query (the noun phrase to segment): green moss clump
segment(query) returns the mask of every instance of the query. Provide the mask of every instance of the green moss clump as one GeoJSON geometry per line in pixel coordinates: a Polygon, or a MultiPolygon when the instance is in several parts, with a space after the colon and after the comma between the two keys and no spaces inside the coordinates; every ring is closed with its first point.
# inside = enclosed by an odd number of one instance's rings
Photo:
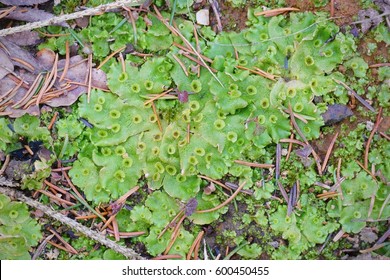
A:
{"type": "Polygon", "coordinates": [[[9,259],[15,260],[16,259],[31,259],[29,252],[30,248],[37,245],[42,236],[40,230],[40,226],[30,217],[26,204],[19,202],[13,202],[6,196],[0,193],[0,259],[4,260],[9,259]]]}

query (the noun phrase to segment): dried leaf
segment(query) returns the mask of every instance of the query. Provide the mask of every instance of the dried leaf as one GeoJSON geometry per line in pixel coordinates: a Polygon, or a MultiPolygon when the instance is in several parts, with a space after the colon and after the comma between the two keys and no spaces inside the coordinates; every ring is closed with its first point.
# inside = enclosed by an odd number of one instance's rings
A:
{"type": "Polygon", "coordinates": [[[347,106],[342,104],[332,104],[334,105],[329,105],[327,111],[324,113],[322,115],[325,125],[332,125],[341,121],[344,119],[349,117],[353,115],[353,113],[351,109],[347,106]]]}
{"type": "Polygon", "coordinates": [[[78,27],[82,28],[86,28],[89,24],[89,19],[90,21],[89,17],[83,17],[75,19],[75,21],[78,27]]]}
{"type": "MultiPolygon", "coordinates": [[[[30,22],[34,22],[47,20],[54,17],[54,15],[50,13],[46,12],[42,10],[30,8],[17,8],[4,17],[4,18],[22,21],[30,22]]],[[[63,22],[58,24],[56,24],[65,27],[69,27],[68,23],[63,22]]]]}
{"type": "Polygon", "coordinates": [[[387,13],[390,11],[390,1],[386,0],[374,0],[374,3],[382,12],[387,13]]]}
{"type": "Polygon", "coordinates": [[[295,182],[292,188],[291,188],[288,201],[287,216],[290,216],[294,209],[297,203],[297,185],[295,182]]]}
{"type": "MultiPolygon", "coordinates": [[[[0,80],[4,78],[9,72],[14,70],[14,66],[8,55],[1,49],[0,50],[0,80]]],[[[0,94],[1,96],[1,91],[0,94]]]]}
{"type": "Polygon", "coordinates": [[[370,228],[366,227],[368,228],[363,228],[360,233],[360,237],[362,241],[371,244],[369,243],[374,243],[378,238],[377,234],[375,232],[374,233],[372,228],[370,228]]]}
{"type": "Polygon", "coordinates": [[[47,49],[43,48],[45,49],[40,50],[36,55],[37,60],[47,69],[49,69],[52,67],[56,56],[54,51],[47,49]]]}
{"type": "Polygon", "coordinates": [[[188,102],[188,92],[186,91],[178,91],[178,99],[181,103],[185,103],[188,102]]]}
{"type": "MultiPolygon", "coordinates": [[[[65,76],[65,80],[67,80],[79,83],[84,84],[88,71],[87,66],[87,62],[77,63],[84,59],[78,55],[70,58],[70,66],[65,76]]],[[[68,106],[72,105],[81,95],[87,92],[87,86],[78,85],[74,89],[67,91],[62,95],[45,103],[53,107],[68,106]]],[[[101,70],[93,69],[92,74],[92,87],[107,88],[106,81],[106,77],[105,73],[101,70]]],[[[58,63],[59,70],[63,68],[65,64],[65,60],[60,60],[58,63]]],[[[62,72],[63,71],[59,71],[58,76],[61,76],[62,72]]]]}
{"type": "Polygon", "coordinates": [[[48,70],[43,68],[38,62],[28,51],[21,48],[17,45],[11,42],[4,38],[0,38],[0,43],[5,46],[7,52],[9,52],[9,53],[14,65],[25,69],[33,72],[37,74],[38,73],[42,70],[48,70]],[[20,61],[27,63],[28,64],[21,63],[20,61]],[[33,71],[31,68],[32,66],[34,69],[33,71]]]}
{"type": "Polygon", "coordinates": [[[368,9],[366,10],[360,10],[358,13],[358,17],[360,21],[364,21],[361,24],[361,29],[363,34],[367,32],[370,28],[374,28],[378,25],[383,21],[383,17],[379,17],[379,12],[373,9],[368,9]]]}
{"type": "Polygon", "coordinates": [[[194,198],[191,198],[185,206],[185,214],[186,216],[190,216],[195,212],[198,205],[198,201],[194,198]]]}
{"type": "Polygon", "coordinates": [[[27,46],[36,45],[40,40],[40,38],[38,32],[32,31],[23,31],[25,32],[21,32],[9,35],[5,37],[7,40],[17,45],[22,46],[27,46]]]}
{"type": "Polygon", "coordinates": [[[92,70],[92,86],[104,89],[108,89],[107,82],[107,78],[106,74],[103,70],[94,68],[92,70]]]}
{"type": "Polygon", "coordinates": [[[21,6],[32,6],[38,4],[44,3],[50,1],[48,0],[0,0],[0,2],[6,5],[21,6]]]}
{"type": "Polygon", "coordinates": [[[215,184],[211,182],[207,187],[205,187],[203,192],[205,193],[203,194],[209,195],[215,191],[216,189],[215,185],[213,185],[215,184]]]}
{"type": "Polygon", "coordinates": [[[275,179],[278,180],[280,176],[280,170],[281,154],[281,145],[279,142],[276,147],[276,154],[275,171],[275,179]]]}

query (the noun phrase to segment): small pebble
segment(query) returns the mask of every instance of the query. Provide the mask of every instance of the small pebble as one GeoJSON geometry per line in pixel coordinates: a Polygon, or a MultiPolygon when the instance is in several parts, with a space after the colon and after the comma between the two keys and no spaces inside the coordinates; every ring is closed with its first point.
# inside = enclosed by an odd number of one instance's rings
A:
{"type": "Polygon", "coordinates": [[[203,10],[199,10],[196,14],[196,20],[199,25],[203,25],[208,26],[210,24],[209,17],[209,10],[207,9],[201,9],[203,10]]]}

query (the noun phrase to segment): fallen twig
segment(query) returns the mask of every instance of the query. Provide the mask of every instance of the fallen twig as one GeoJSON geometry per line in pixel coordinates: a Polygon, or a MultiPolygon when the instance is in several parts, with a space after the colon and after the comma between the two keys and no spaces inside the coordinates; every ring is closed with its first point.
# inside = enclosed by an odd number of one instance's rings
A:
{"type": "Polygon", "coordinates": [[[258,68],[256,68],[256,70],[251,69],[243,66],[238,65],[235,67],[242,70],[246,70],[250,72],[261,76],[265,78],[269,79],[273,81],[275,81],[275,76],[258,68]]]}
{"type": "Polygon", "coordinates": [[[330,17],[333,18],[334,17],[335,9],[334,4],[334,0],[331,0],[330,3],[330,17]]]}
{"type": "Polygon", "coordinates": [[[48,126],[48,130],[51,130],[53,126],[56,121],[59,114],[58,111],[56,111],[53,116],[48,126]]]}
{"type": "Polygon", "coordinates": [[[276,146],[276,152],[275,169],[275,179],[278,180],[280,176],[280,171],[281,155],[281,145],[279,142],[276,146]]]}
{"type": "MultiPolygon", "coordinates": [[[[192,254],[197,246],[198,246],[201,241],[202,238],[204,234],[204,231],[200,231],[197,236],[193,243],[192,244],[187,254],[186,259],[186,260],[190,260],[192,255],[192,254]]],[[[195,256],[195,252],[194,255],[194,259],[196,259],[195,256]]]]}
{"type": "Polygon", "coordinates": [[[133,250],[118,244],[113,241],[108,239],[103,235],[84,226],[62,214],[57,212],[35,200],[25,196],[22,192],[12,189],[5,187],[0,187],[0,192],[14,199],[16,199],[25,203],[31,207],[35,208],[43,212],[47,215],[56,220],[66,225],[90,238],[115,251],[125,256],[130,259],[145,259],[133,250]]]}
{"type": "Polygon", "coordinates": [[[69,252],[74,254],[78,254],[77,250],[76,250],[65,240],[53,229],[49,228],[49,231],[56,236],[56,237],[65,247],[69,252]]]}
{"type": "Polygon", "coordinates": [[[238,194],[245,185],[246,183],[246,181],[245,180],[233,194],[232,196],[227,199],[227,200],[215,207],[210,209],[202,210],[198,210],[194,212],[196,213],[206,213],[215,211],[223,207],[232,201],[238,194]]]}
{"type": "Polygon", "coordinates": [[[321,172],[324,172],[326,167],[331,153],[333,149],[333,147],[336,141],[338,136],[338,131],[333,138],[327,150],[327,152],[324,159],[321,170],[323,171],[321,172]]]}
{"type": "Polygon", "coordinates": [[[364,166],[367,170],[368,168],[368,157],[370,145],[374,135],[378,129],[381,122],[382,122],[383,118],[381,117],[382,113],[382,108],[380,108],[377,116],[375,124],[371,132],[366,144],[364,158],[364,166]]]}
{"type": "Polygon", "coordinates": [[[374,112],[376,112],[376,110],[366,101],[359,95],[350,87],[348,85],[341,81],[336,79],[332,78],[337,84],[342,85],[346,90],[347,88],[348,95],[355,97],[359,102],[371,111],[374,112]]]}
{"type": "Polygon", "coordinates": [[[188,72],[183,62],[174,54],[172,54],[173,57],[178,63],[187,77],[189,76],[188,72]]]}
{"type": "Polygon", "coordinates": [[[390,63],[379,63],[375,64],[369,65],[369,68],[373,68],[384,67],[389,67],[390,65],[390,63]]]}
{"type": "Polygon", "coordinates": [[[180,37],[187,46],[192,49],[192,50],[200,60],[203,64],[202,66],[203,66],[209,71],[212,76],[221,86],[222,88],[226,87],[223,84],[208,65],[207,64],[204,59],[199,53],[185,37],[179,31],[179,30],[169,24],[161,14],[155,5],[154,4],[154,9],[157,15],[157,18],[171,31],[173,35],[180,37]]]}
{"type": "Polygon", "coordinates": [[[159,260],[174,259],[181,259],[182,257],[183,256],[176,254],[172,254],[174,255],[161,255],[153,258],[150,260],[159,260]]]}
{"type": "Polygon", "coordinates": [[[35,251],[32,257],[32,260],[36,260],[40,255],[46,246],[49,240],[50,241],[54,236],[54,234],[50,234],[52,235],[47,236],[41,243],[35,251]]]}
{"type": "Polygon", "coordinates": [[[168,253],[172,247],[176,240],[179,235],[180,229],[180,227],[184,220],[187,216],[184,214],[177,223],[172,233],[170,241],[166,249],[165,248],[164,254],[168,254],[168,253]]]}
{"type": "Polygon", "coordinates": [[[211,6],[214,13],[215,17],[217,21],[217,28],[218,32],[222,32],[223,27],[222,26],[220,15],[218,8],[218,4],[217,0],[209,0],[209,2],[211,6]]]}
{"type": "Polygon", "coordinates": [[[0,176],[4,173],[10,161],[10,157],[9,153],[6,157],[4,162],[0,170],[0,176]]]}
{"type": "Polygon", "coordinates": [[[56,17],[51,18],[47,20],[29,23],[24,25],[19,26],[0,30],[0,37],[25,31],[30,31],[34,29],[43,27],[51,25],[55,25],[66,21],[84,17],[87,16],[95,15],[127,5],[136,6],[140,5],[145,1],[139,0],[119,0],[112,3],[106,4],[80,11],[70,14],[61,15],[56,17]]]}
{"type": "Polygon", "coordinates": [[[322,175],[322,169],[319,156],[317,154],[309,143],[307,139],[304,135],[296,122],[294,114],[290,104],[289,102],[288,108],[288,112],[290,115],[290,119],[293,126],[297,132],[298,134],[306,144],[308,146],[311,148],[311,153],[313,156],[315,160],[317,167],[317,168],[319,175],[322,175]]]}
{"type": "Polygon", "coordinates": [[[234,160],[234,162],[238,164],[247,166],[251,167],[262,168],[272,168],[275,166],[272,164],[266,164],[256,163],[248,162],[240,160],[234,160]]]}
{"type": "Polygon", "coordinates": [[[254,13],[255,16],[259,16],[270,17],[279,15],[287,12],[300,11],[298,8],[287,7],[285,8],[280,8],[268,10],[260,12],[258,12],[254,13]]]}

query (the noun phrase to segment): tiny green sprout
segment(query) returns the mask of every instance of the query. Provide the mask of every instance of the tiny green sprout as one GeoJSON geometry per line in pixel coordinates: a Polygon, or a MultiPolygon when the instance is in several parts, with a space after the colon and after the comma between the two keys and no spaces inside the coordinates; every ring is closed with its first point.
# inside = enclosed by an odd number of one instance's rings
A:
{"type": "Polygon", "coordinates": [[[308,66],[312,66],[314,64],[314,60],[313,57],[308,55],[309,56],[306,56],[304,60],[306,65],[308,66]]]}
{"type": "Polygon", "coordinates": [[[205,154],[205,149],[200,147],[198,149],[197,147],[194,151],[196,155],[203,157],[205,154]]]}
{"type": "Polygon", "coordinates": [[[132,121],[136,124],[138,124],[142,122],[142,120],[143,120],[141,115],[137,114],[138,115],[133,116],[132,121]]]}
{"type": "Polygon", "coordinates": [[[294,105],[293,109],[294,111],[299,113],[300,112],[304,109],[304,105],[300,102],[298,102],[295,104],[294,105]]]}
{"type": "Polygon", "coordinates": [[[154,163],[156,164],[154,165],[157,170],[159,173],[163,173],[165,170],[165,169],[162,163],[160,162],[156,162],[158,163],[154,163]]]}
{"type": "Polygon", "coordinates": [[[314,47],[318,48],[322,46],[323,45],[323,41],[320,39],[316,39],[313,44],[314,46],[314,47]]]}
{"type": "Polygon", "coordinates": [[[202,84],[200,80],[193,80],[190,85],[191,90],[196,93],[199,93],[202,89],[202,84]]]}
{"type": "Polygon", "coordinates": [[[260,41],[264,41],[268,39],[269,37],[267,33],[262,33],[259,35],[260,41]]]}
{"type": "Polygon", "coordinates": [[[176,147],[175,146],[171,144],[172,145],[168,145],[167,151],[169,155],[172,155],[176,153],[176,147]]]}
{"type": "Polygon", "coordinates": [[[269,99],[266,97],[265,97],[261,99],[260,102],[260,106],[264,109],[265,109],[269,108],[270,104],[269,99]]]}
{"type": "Polygon", "coordinates": [[[230,96],[233,98],[238,98],[242,95],[241,91],[237,90],[234,90],[230,91],[230,96]]]}
{"type": "Polygon", "coordinates": [[[224,121],[220,119],[219,119],[215,121],[214,122],[214,127],[218,130],[222,130],[225,126],[226,125],[224,121]]]}
{"type": "Polygon", "coordinates": [[[98,133],[99,137],[104,138],[106,138],[108,135],[107,131],[103,130],[99,130],[98,133]]]}
{"type": "Polygon", "coordinates": [[[118,81],[122,83],[128,80],[128,74],[126,72],[122,72],[118,77],[118,81]]]}
{"type": "Polygon", "coordinates": [[[157,142],[161,141],[163,136],[161,132],[157,132],[157,133],[153,135],[153,141],[157,142]]]}
{"type": "Polygon", "coordinates": [[[247,91],[248,95],[256,95],[257,93],[257,88],[255,86],[251,85],[250,85],[246,88],[246,93],[247,91]]]}
{"type": "Polygon", "coordinates": [[[113,124],[111,130],[113,131],[111,132],[118,133],[119,132],[121,128],[120,124],[113,124]]]}
{"type": "Polygon", "coordinates": [[[137,150],[140,152],[146,151],[145,150],[147,146],[145,142],[139,142],[137,145],[137,150]]]}
{"type": "Polygon", "coordinates": [[[202,122],[202,121],[204,117],[203,113],[201,113],[197,114],[194,118],[194,122],[198,123],[202,122]]]}
{"type": "Polygon", "coordinates": [[[104,147],[101,149],[101,153],[105,156],[110,156],[112,154],[112,150],[109,148],[104,147]]]}
{"type": "Polygon", "coordinates": [[[127,168],[130,168],[133,164],[133,160],[130,158],[124,158],[122,161],[122,165],[127,168]]]}
{"type": "Polygon", "coordinates": [[[104,97],[103,96],[99,96],[99,99],[98,97],[97,102],[101,105],[103,105],[105,102],[106,101],[104,97]]]}
{"type": "Polygon", "coordinates": [[[272,45],[271,45],[267,48],[266,52],[269,56],[273,56],[276,55],[277,51],[276,47],[272,45]]]}
{"type": "Polygon", "coordinates": [[[152,148],[152,153],[154,156],[158,156],[160,153],[160,148],[156,146],[152,148]]]}
{"type": "Polygon", "coordinates": [[[121,115],[120,111],[116,110],[111,110],[109,114],[110,118],[114,119],[118,119],[122,116],[121,115]]]}
{"type": "Polygon", "coordinates": [[[243,58],[239,58],[238,63],[238,64],[242,66],[246,66],[248,63],[247,59],[243,58]]]}
{"type": "Polygon", "coordinates": [[[165,168],[165,169],[167,172],[169,174],[173,176],[174,175],[177,173],[177,169],[173,166],[171,165],[167,165],[165,168]]]}
{"type": "Polygon", "coordinates": [[[190,109],[192,112],[196,112],[197,111],[200,109],[200,105],[198,101],[191,101],[189,104],[190,109]]]}
{"type": "Polygon", "coordinates": [[[114,178],[115,178],[120,182],[124,182],[124,181],[126,177],[126,175],[124,171],[120,170],[116,171],[114,174],[114,178]]]}
{"type": "Polygon", "coordinates": [[[233,83],[229,85],[229,91],[239,90],[238,89],[238,85],[234,83],[233,83]]]}
{"type": "Polygon", "coordinates": [[[118,146],[115,148],[115,152],[116,154],[121,156],[125,154],[126,153],[126,149],[122,146],[118,146]]]}
{"type": "Polygon", "coordinates": [[[181,134],[179,130],[174,130],[172,133],[173,138],[178,139],[179,138],[181,134]]]}
{"type": "Polygon", "coordinates": [[[287,91],[287,96],[290,98],[294,98],[296,95],[296,89],[294,88],[288,88],[287,91]]]}
{"type": "Polygon", "coordinates": [[[270,114],[269,120],[270,122],[275,124],[278,120],[278,117],[272,114],[271,116],[270,114]]]}
{"type": "Polygon", "coordinates": [[[135,84],[131,84],[130,88],[132,92],[137,93],[139,93],[141,88],[140,89],[140,85],[137,83],[133,83],[135,84]]]}
{"type": "Polygon", "coordinates": [[[148,89],[149,91],[153,89],[154,85],[153,81],[149,80],[146,80],[144,83],[144,85],[147,91],[148,89]]]}
{"type": "Polygon", "coordinates": [[[230,142],[234,143],[236,142],[238,137],[237,133],[233,131],[229,131],[227,134],[227,138],[230,142]]]}
{"type": "Polygon", "coordinates": [[[220,119],[226,119],[226,113],[222,112],[223,111],[218,111],[217,113],[217,117],[220,119]]]}
{"type": "Polygon", "coordinates": [[[97,112],[101,112],[103,108],[104,107],[100,104],[95,104],[94,106],[94,110],[97,112]]]}
{"type": "Polygon", "coordinates": [[[150,115],[149,118],[149,122],[153,123],[157,122],[157,117],[154,115],[150,115]]]}
{"type": "Polygon", "coordinates": [[[189,160],[189,163],[193,165],[197,165],[198,163],[198,159],[194,156],[190,156],[188,162],[189,160]]]}

